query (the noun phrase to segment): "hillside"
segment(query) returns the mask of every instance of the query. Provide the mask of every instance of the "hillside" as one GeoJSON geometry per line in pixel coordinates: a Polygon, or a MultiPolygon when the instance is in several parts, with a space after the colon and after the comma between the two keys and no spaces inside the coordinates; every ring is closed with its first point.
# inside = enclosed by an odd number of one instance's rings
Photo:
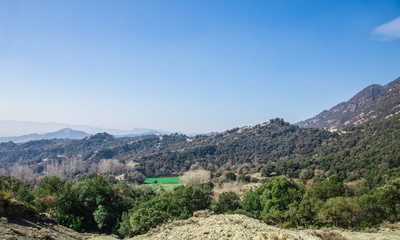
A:
{"type": "Polygon", "coordinates": [[[378,85],[376,84],[369,86],[358,93],[352,98],[349,101],[340,103],[329,110],[326,110],[314,117],[297,123],[298,126],[308,128],[323,128],[336,129],[351,125],[357,126],[362,124],[371,122],[375,120],[384,118],[400,111],[400,77],[392,82],[384,86],[378,85]]]}
{"type": "Polygon", "coordinates": [[[342,103],[311,120],[302,124],[305,128],[294,125],[277,118],[261,124],[236,128],[212,135],[199,135],[194,137],[178,134],[156,136],[152,135],[118,138],[106,133],[102,133],[74,141],[49,140],[31,141],[24,143],[0,142],[0,174],[8,175],[29,180],[34,180],[43,176],[57,176],[67,179],[73,179],[89,173],[96,173],[112,176],[139,183],[146,177],[176,176],[191,169],[203,168],[212,172],[214,177],[218,177],[229,171],[248,173],[260,172],[265,176],[283,175],[293,178],[313,179],[318,176],[314,173],[322,171],[326,175],[335,174],[347,182],[365,178],[372,185],[383,183],[388,174],[392,177],[399,176],[400,134],[399,114],[400,98],[400,78],[384,86],[372,85],[357,94],[349,101],[342,103]],[[326,130],[321,128],[325,127],[339,127],[339,130],[326,130]],[[320,128],[308,128],[312,122],[312,126],[320,128]]]}
{"type": "Polygon", "coordinates": [[[307,172],[303,177],[307,179],[313,178],[316,169],[335,174],[348,181],[364,178],[372,184],[381,183],[387,174],[398,176],[400,145],[400,114],[395,115],[355,127],[349,126],[338,132],[312,128],[302,128],[277,119],[251,127],[236,128],[211,136],[203,136],[189,137],[177,134],[121,140],[105,133],[96,135],[83,139],[65,143],[48,140],[34,141],[20,144],[10,143],[0,143],[0,173],[31,180],[39,176],[54,175],[64,178],[75,178],[88,173],[98,173],[106,175],[121,176],[134,182],[144,181],[144,177],[174,176],[193,168],[203,168],[212,171],[216,177],[232,170],[248,173],[261,171],[266,177],[272,173],[298,178],[301,172],[307,172]]]}
{"type": "Polygon", "coordinates": [[[153,239],[162,240],[172,239],[177,240],[191,239],[195,240],[206,239],[241,239],[245,240],[258,239],[297,240],[301,239],[308,240],[333,239],[350,240],[373,240],[400,239],[400,230],[382,229],[373,233],[353,232],[349,231],[329,230],[292,230],[284,229],[268,225],[258,220],[241,215],[215,215],[208,217],[193,217],[187,220],[176,221],[162,225],[152,230],[147,234],[134,237],[130,240],[149,240],[153,239]]]}
{"type": "Polygon", "coordinates": [[[58,143],[50,140],[34,141],[22,144],[0,143],[0,163],[2,173],[21,178],[34,178],[41,175],[54,175],[70,178],[83,173],[93,172],[117,175],[122,174],[137,172],[148,177],[152,177],[176,175],[191,168],[201,167],[217,172],[237,166],[247,165],[255,171],[256,165],[266,164],[268,162],[275,162],[279,160],[300,157],[309,157],[315,154],[315,150],[323,144],[327,144],[337,138],[338,134],[316,129],[301,129],[280,119],[274,119],[268,122],[251,127],[236,128],[222,133],[210,136],[203,135],[190,138],[184,135],[175,134],[171,135],[153,136],[127,141],[120,140],[106,133],[94,135],[87,138],[66,143],[58,143]]]}
{"type": "MultiPolygon", "coordinates": [[[[265,224],[258,220],[241,215],[214,215],[209,217],[199,216],[191,218],[187,220],[174,221],[150,230],[148,234],[137,236],[128,240],[173,239],[179,240],[182,239],[250,239],[276,239],[280,240],[301,239],[313,240],[328,239],[336,239],[349,240],[353,239],[372,240],[400,239],[400,231],[398,223],[390,228],[381,227],[376,229],[372,232],[357,232],[338,230],[307,230],[283,229],[265,224]]],[[[85,233],[79,233],[61,225],[24,218],[8,218],[2,217],[0,220],[0,238],[9,239],[54,239],[105,240],[114,240],[118,239],[116,236],[85,233]]]]}

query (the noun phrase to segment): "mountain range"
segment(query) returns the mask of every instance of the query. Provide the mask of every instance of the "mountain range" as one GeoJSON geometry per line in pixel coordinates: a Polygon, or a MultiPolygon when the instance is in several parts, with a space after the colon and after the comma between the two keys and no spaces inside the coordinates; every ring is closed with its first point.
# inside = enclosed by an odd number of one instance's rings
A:
{"type": "Polygon", "coordinates": [[[56,132],[62,129],[73,129],[77,131],[83,131],[89,134],[94,134],[99,133],[106,132],[113,135],[120,136],[134,136],[154,134],[156,135],[165,134],[171,134],[172,132],[143,128],[137,128],[130,130],[111,129],[105,128],[101,128],[85,125],[79,125],[59,123],[45,123],[39,122],[17,121],[12,120],[10,121],[0,121],[0,137],[12,137],[28,135],[33,134],[46,134],[56,132]]]}
{"type": "Polygon", "coordinates": [[[296,178],[312,179],[317,174],[334,174],[347,181],[365,179],[372,184],[383,183],[387,176],[400,176],[400,146],[399,79],[384,86],[372,85],[355,95],[352,99],[316,116],[309,124],[294,125],[277,118],[261,124],[232,129],[212,135],[200,135],[192,137],[181,134],[149,135],[138,138],[118,138],[107,133],[96,134],[82,139],[66,142],[50,140],[31,141],[24,143],[0,142],[0,173],[20,178],[31,179],[45,175],[54,175],[66,178],[74,178],[90,173],[98,173],[111,176],[121,176],[130,181],[138,181],[144,177],[176,176],[188,170],[199,168],[209,170],[218,177],[227,171],[235,171],[244,173],[261,172],[267,177],[276,174],[296,178]],[[311,123],[319,123],[318,127],[309,127],[311,123]],[[335,131],[326,128],[340,128],[335,131]]]}
{"type": "Polygon", "coordinates": [[[347,102],[343,102],[333,107],[329,110],[325,110],[316,116],[301,122],[297,123],[297,126],[311,128],[320,128],[337,129],[352,125],[358,126],[362,124],[371,122],[378,119],[391,116],[392,114],[399,113],[400,109],[400,78],[395,80],[384,86],[374,84],[367,87],[358,93],[347,102]]]}
{"type": "Polygon", "coordinates": [[[83,131],[77,131],[69,128],[65,128],[58,131],[49,133],[41,134],[37,134],[37,133],[19,136],[13,137],[0,137],[0,142],[6,142],[11,141],[17,143],[46,139],[81,139],[89,136],[91,135],[83,131]]]}

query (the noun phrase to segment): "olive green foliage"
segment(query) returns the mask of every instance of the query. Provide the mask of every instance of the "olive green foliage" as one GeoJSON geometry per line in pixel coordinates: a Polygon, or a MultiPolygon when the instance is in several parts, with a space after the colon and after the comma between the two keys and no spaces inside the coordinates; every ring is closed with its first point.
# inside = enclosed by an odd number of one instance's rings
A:
{"type": "Polygon", "coordinates": [[[238,177],[238,181],[247,182],[251,182],[252,178],[250,176],[246,175],[241,175],[238,177]]]}
{"type": "Polygon", "coordinates": [[[257,189],[246,192],[241,203],[243,209],[257,218],[259,218],[269,223],[273,223],[275,224],[282,223],[285,219],[286,212],[290,210],[291,204],[300,202],[302,194],[302,189],[294,182],[284,177],[275,178],[269,179],[257,189]]]}
{"type": "Polygon", "coordinates": [[[365,179],[370,188],[385,184],[391,178],[396,177],[400,177],[400,115],[398,114],[386,119],[381,119],[371,123],[355,127],[353,126],[345,128],[340,135],[333,136],[328,143],[317,146],[314,150],[314,155],[309,157],[299,156],[289,159],[280,159],[274,163],[270,162],[264,166],[263,173],[266,176],[273,176],[273,173],[286,176],[300,178],[304,181],[314,178],[315,180],[314,171],[317,169],[337,175],[341,179],[345,181],[353,181],[361,179],[365,179]]]}
{"type": "Polygon", "coordinates": [[[210,182],[195,186],[179,186],[173,191],[156,193],[149,188],[138,188],[132,187],[123,182],[113,183],[106,178],[101,176],[94,175],[74,183],[65,182],[56,177],[47,177],[35,188],[19,180],[12,179],[8,177],[0,177],[0,197],[6,200],[10,198],[17,198],[29,205],[33,203],[37,211],[50,213],[54,215],[57,222],[79,231],[93,231],[107,233],[116,233],[126,237],[144,233],[153,227],[170,220],[179,219],[186,219],[192,216],[195,211],[211,208],[217,213],[231,213],[242,214],[260,219],[271,224],[275,224],[285,227],[308,226],[333,226],[345,228],[362,228],[374,226],[385,221],[397,222],[399,218],[400,204],[400,177],[388,181],[380,187],[370,188],[366,181],[361,181],[352,188],[346,187],[338,176],[333,175],[325,179],[321,178],[314,185],[302,186],[285,177],[277,177],[266,179],[260,187],[246,192],[242,200],[233,192],[227,192],[220,194],[218,201],[211,204],[211,198],[214,185],[210,182]]]}
{"type": "Polygon", "coordinates": [[[236,176],[235,173],[231,172],[229,172],[225,174],[226,179],[234,181],[236,180],[236,176]]]}
{"type": "Polygon", "coordinates": [[[148,201],[141,204],[133,208],[123,215],[119,233],[124,236],[130,236],[146,233],[149,229],[169,220],[178,219],[186,219],[192,216],[194,211],[210,208],[212,190],[211,192],[205,183],[202,187],[186,186],[181,186],[172,192],[165,192],[152,198],[148,201]]]}
{"type": "Polygon", "coordinates": [[[218,197],[218,201],[213,203],[212,206],[212,210],[213,210],[217,213],[222,213],[233,212],[238,209],[240,208],[240,198],[233,192],[222,192],[218,197]]]}
{"type": "Polygon", "coordinates": [[[100,176],[95,176],[91,178],[84,179],[73,184],[69,182],[64,182],[60,179],[56,177],[44,178],[43,180],[35,190],[35,205],[38,210],[50,212],[54,215],[59,223],[67,226],[79,231],[99,231],[108,233],[115,232],[121,218],[122,212],[140,203],[148,200],[154,193],[148,190],[142,190],[128,186],[127,184],[122,182],[115,184],[111,183],[107,178],[100,176]]]}
{"type": "Polygon", "coordinates": [[[5,198],[14,198],[21,201],[28,203],[33,203],[34,199],[34,195],[32,193],[32,186],[22,181],[23,180],[13,179],[8,176],[0,176],[0,197],[5,198]]]}
{"type": "Polygon", "coordinates": [[[241,203],[241,209],[237,209],[235,212],[255,217],[272,224],[277,224],[287,227],[295,227],[301,225],[307,227],[312,225],[317,226],[333,226],[345,228],[361,228],[374,226],[388,220],[393,222],[398,221],[399,217],[400,203],[400,178],[389,181],[383,186],[370,190],[364,185],[359,186],[353,191],[346,191],[343,182],[336,176],[334,175],[329,178],[318,182],[306,188],[299,186],[294,182],[284,177],[280,177],[268,179],[262,186],[255,190],[250,190],[246,192],[241,203]]]}
{"type": "Polygon", "coordinates": [[[380,188],[377,193],[377,200],[381,203],[383,207],[387,209],[386,211],[389,216],[390,220],[394,221],[398,221],[398,216],[400,204],[400,178],[391,181],[387,184],[380,188]]]}
{"type": "Polygon", "coordinates": [[[345,190],[343,182],[339,180],[339,178],[335,175],[331,176],[327,179],[328,180],[316,182],[313,186],[313,188],[312,193],[314,197],[322,200],[325,201],[330,198],[342,196],[345,194],[345,190]]]}
{"type": "Polygon", "coordinates": [[[360,214],[360,208],[356,199],[347,197],[334,197],[329,199],[322,207],[319,212],[317,217],[321,222],[326,223],[330,225],[342,227],[346,228],[347,227],[356,227],[359,223],[361,215],[360,214]]]}

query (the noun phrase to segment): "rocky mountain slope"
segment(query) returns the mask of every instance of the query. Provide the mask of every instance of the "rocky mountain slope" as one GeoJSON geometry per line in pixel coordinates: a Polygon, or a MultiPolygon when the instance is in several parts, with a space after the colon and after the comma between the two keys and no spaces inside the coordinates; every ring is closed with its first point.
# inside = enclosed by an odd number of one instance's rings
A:
{"type": "Polygon", "coordinates": [[[400,77],[392,82],[384,86],[378,85],[376,84],[369,86],[358,93],[352,98],[349,101],[340,103],[329,110],[326,110],[314,117],[297,123],[298,126],[308,128],[326,128],[335,129],[350,125],[358,125],[371,122],[372,121],[383,118],[400,111],[400,77]]]}

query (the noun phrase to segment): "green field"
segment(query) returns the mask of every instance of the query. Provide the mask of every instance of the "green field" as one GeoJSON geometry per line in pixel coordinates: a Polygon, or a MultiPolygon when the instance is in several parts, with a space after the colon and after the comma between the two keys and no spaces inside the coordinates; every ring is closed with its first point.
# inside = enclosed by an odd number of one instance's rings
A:
{"type": "Polygon", "coordinates": [[[163,178],[146,178],[145,180],[145,184],[149,184],[154,189],[160,189],[162,188],[166,190],[172,190],[176,187],[184,183],[181,181],[179,181],[178,177],[165,177],[163,178]],[[157,183],[154,182],[157,181],[157,183]]]}

